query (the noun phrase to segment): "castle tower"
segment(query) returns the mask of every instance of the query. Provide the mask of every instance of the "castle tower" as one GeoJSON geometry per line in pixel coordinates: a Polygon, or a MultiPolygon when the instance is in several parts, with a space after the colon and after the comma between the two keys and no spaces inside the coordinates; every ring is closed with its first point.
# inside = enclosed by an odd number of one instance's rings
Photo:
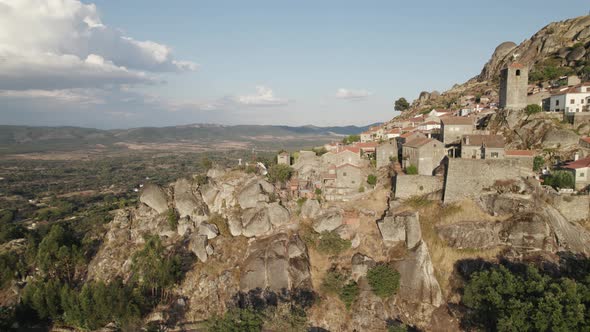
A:
{"type": "Polygon", "coordinates": [[[500,95],[500,103],[499,107],[504,109],[517,110],[524,109],[527,105],[528,72],[528,67],[516,62],[515,62],[501,70],[500,95]]]}

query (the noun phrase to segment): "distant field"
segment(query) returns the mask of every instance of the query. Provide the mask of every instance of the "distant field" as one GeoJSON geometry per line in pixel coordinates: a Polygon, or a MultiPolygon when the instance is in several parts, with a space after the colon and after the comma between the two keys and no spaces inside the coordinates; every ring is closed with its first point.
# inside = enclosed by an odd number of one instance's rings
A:
{"type": "Polygon", "coordinates": [[[124,155],[132,152],[151,153],[163,152],[186,153],[195,153],[211,151],[251,150],[274,151],[282,149],[293,150],[320,145],[329,142],[342,139],[345,135],[358,134],[368,127],[328,127],[246,126],[189,125],[185,126],[154,128],[139,128],[120,130],[103,130],[73,127],[46,127],[0,126],[0,159],[82,160],[106,155],[113,156],[124,155]]]}

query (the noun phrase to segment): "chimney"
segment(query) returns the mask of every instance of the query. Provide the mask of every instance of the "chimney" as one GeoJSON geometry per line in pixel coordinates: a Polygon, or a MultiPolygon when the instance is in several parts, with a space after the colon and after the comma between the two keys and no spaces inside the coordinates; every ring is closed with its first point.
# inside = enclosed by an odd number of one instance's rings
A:
{"type": "Polygon", "coordinates": [[[579,154],[577,151],[574,155],[574,161],[577,161],[579,158],[579,154]]]}
{"type": "Polygon", "coordinates": [[[465,145],[469,145],[469,136],[466,136],[464,137],[465,145]]]}

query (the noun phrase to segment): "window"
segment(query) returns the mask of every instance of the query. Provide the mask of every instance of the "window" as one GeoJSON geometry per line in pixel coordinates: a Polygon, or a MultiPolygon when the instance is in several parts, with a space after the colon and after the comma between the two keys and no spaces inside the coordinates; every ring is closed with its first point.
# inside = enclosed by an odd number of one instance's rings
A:
{"type": "Polygon", "coordinates": [[[521,71],[520,70],[516,70],[516,76],[520,76],[521,75],[521,71]]]}
{"type": "Polygon", "coordinates": [[[584,104],[584,99],[581,99],[581,104],[584,104]]]}
{"type": "Polygon", "coordinates": [[[570,102],[570,104],[575,104],[575,99],[571,99],[570,102]]]}
{"type": "Polygon", "coordinates": [[[556,101],[555,105],[558,106],[559,106],[559,100],[556,100],[556,101]]]}
{"type": "Polygon", "coordinates": [[[586,175],[584,173],[580,173],[579,177],[583,177],[586,175]]]}
{"type": "Polygon", "coordinates": [[[491,158],[498,158],[499,156],[498,152],[491,152],[491,158]]]}
{"type": "Polygon", "coordinates": [[[347,176],[347,173],[345,172],[343,172],[343,176],[347,176]]]}

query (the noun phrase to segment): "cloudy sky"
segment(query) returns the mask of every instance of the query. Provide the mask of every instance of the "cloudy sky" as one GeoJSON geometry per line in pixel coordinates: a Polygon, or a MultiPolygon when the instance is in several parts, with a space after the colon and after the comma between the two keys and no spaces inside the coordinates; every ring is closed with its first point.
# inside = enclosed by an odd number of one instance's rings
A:
{"type": "Polygon", "coordinates": [[[550,1],[431,1],[269,1],[107,0],[82,1],[72,0],[0,0],[0,124],[51,125],[69,125],[104,128],[123,128],[139,126],[161,126],[192,123],[322,125],[364,125],[393,117],[393,100],[402,96],[412,100],[423,90],[444,90],[476,75],[499,43],[509,40],[520,43],[549,22],[587,14],[590,9],[586,0],[550,1]]]}

